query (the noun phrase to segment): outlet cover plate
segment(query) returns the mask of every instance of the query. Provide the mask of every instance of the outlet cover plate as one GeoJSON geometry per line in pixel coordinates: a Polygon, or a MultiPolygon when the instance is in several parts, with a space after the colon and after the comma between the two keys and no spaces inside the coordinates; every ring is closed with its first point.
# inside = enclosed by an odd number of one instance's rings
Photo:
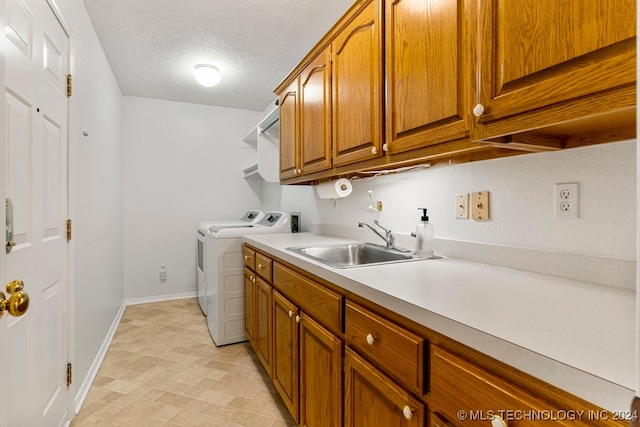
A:
{"type": "Polygon", "coordinates": [[[456,194],[456,219],[469,219],[469,193],[463,194],[456,194]]]}
{"type": "Polygon", "coordinates": [[[579,200],[579,188],[580,186],[578,182],[573,182],[569,183],[556,183],[554,187],[554,214],[555,218],[564,219],[575,219],[579,218],[579,209],[580,205],[579,200]]]}
{"type": "Polygon", "coordinates": [[[471,193],[471,202],[470,200],[472,216],[473,220],[478,220],[482,221],[490,219],[489,200],[489,191],[483,191],[471,193]]]}

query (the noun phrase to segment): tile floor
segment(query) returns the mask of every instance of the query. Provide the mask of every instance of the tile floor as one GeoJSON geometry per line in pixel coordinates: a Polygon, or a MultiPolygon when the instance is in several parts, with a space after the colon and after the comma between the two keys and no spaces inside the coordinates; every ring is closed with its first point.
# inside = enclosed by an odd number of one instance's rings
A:
{"type": "Polygon", "coordinates": [[[206,320],[199,309],[196,298],[131,306],[127,307],[104,361],[80,411],[71,424],[72,427],[107,426],[136,427],[149,426],[287,426],[295,424],[250,346],[246,343],[215,347],[207,329],[206,320]]]}

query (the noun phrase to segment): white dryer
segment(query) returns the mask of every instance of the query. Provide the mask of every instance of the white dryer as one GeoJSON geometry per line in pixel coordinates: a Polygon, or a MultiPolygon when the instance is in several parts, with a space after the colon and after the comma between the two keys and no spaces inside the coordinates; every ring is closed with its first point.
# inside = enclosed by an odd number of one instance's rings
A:
{"type": "Polygon", "coordinates": [[[214,343],[218,346],[246,341],[244,322],[244,263],[242,247],[242,236],[251,234],[290,233],[290,218],[288,214],[274,211],[266,213],[262,220],[255,224],[248,224],[240,226],[220,225],[214,225],[210,227],[206,240],[207,254],[206,258],[207,308],[207,321],[209,330],[214,343]]]}
{"type": "Polygon", "coordinates": [[[259,210],[249,210],[241,218],[236,220],[216,221],[207,221],[199,224],[197,232],[197,285],[198,303],[205,317],[207,312],[206,301],[206,262],[205,264],[207,250],[206,245],[206,236],[211,226],[221,225],[224,226],[241,226],[256,223],[264,217],[264,213],[259,210]]]}

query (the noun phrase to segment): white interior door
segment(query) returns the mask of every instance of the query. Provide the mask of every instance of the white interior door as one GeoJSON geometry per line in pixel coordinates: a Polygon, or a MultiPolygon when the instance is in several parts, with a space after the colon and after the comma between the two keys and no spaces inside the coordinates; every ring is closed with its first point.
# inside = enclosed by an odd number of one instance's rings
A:
{"type": "Polygon", "coordinates": [[[46,0],[6,0],[6,66],[5,104],[7,149],[5,160],[5,190],[14,207],[14,248],[5,258],[7,280],[24,280],[24,287],[30,298],[29,310],[21,317],[3,316],[0,327],[5,328],[9,368],[4,371],[5,380],[11,391],[7,395],[7,426],[63,426],[68,417],[68,391],[66,381],[66,367],[68,360],[68,246],[66,238],[66,220],[68,216],[67,189],[67,142],[68,108],[66,84],[69,62],[69,39],[46,0]]]}

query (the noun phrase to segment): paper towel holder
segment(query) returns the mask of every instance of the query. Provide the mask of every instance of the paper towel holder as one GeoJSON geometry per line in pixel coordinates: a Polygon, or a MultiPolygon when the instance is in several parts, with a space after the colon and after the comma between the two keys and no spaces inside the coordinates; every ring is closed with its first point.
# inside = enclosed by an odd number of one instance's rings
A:
{"type": "Polygon", "coordinates": [[[374,199],[373,195],[373,191],[369,190],[368,193],[369,197],[373,203],[367,207],[371,210],[380,211],[383,209],[383,205],[382,201],[378,201],[374,199]]]}

